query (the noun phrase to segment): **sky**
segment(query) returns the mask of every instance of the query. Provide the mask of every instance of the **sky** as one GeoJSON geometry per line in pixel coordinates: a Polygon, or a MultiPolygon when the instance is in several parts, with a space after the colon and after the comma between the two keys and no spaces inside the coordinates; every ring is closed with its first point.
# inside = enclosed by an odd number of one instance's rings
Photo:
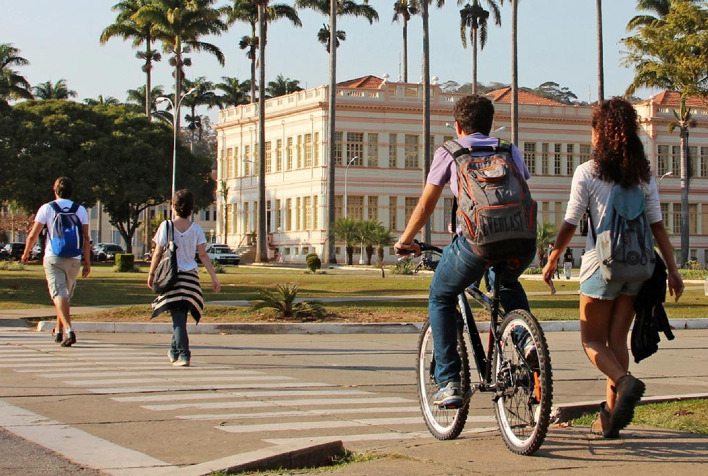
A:
{"type": "MultiPolygon", "coordinates": [[[[78,93],[78,99],[112,96],[124,102],[127,91],[145,84],[145,75],[130,43],[116,37],[103,45],[98,41],[102,30],[115,21],[116,13],[110,9],[118,0],[0,0],[0,43],[12,43],[31,64],[18,70],[32,84],[65,79],[69,87],[78,93]]],[[[594,0],[518,0],[518,31],[519,85],[534,88],[547,81],[553,81],[575,93],[580,101],[593,101],[597,99],[596,16],[594,0]]],[[[402,46],[401,22],[392,23],[394,0],[369,0],[378,11],[379,21],[370,26],[364,18],[338,18],[337,29],[346,31],[347,38],[337,51],[337,82],[369,75],[382,76],[387,73],[393,82],[399,77],[402,46]]],[[[296,28],[285,19],[269,25],[266,53],[266,81],[271,81],[278,75],[299,80],[302,87],[307,88],[328,84],[328,56],[315,34],[329,18],[304,9],[299,13],[304,26],[296,28]]],[[[436,76],[441,81],[470,82],[472,73],[471,49],[462,47],[459,31],[459,8],[457,2],[449,0],[442,9],[430,8],[431,77],[436,76]]],[[[603,1],[605,96],[622,95],[633,77],[633,71],[621,65],[623,47],[619,41],[628,35],[625,29],[628,21],[637,14],[635,0],[603,1]]],[[[193,79],[202,76],[218,84],[225,75],[249,80],[250,66],[244,52],[238,48],[238,40],[251,30],[246,24],[235,23],[223,36],[203,38],[221,49],[227,60],[223,67],[209,53],[191,53],[192,66],[186,69],[188,78],[193,79]]],[[[478,56],[478,81],[485,84],[492,82],[510,83],[511,60],[510,39],[511,6],[506,2],[501,6],[502,26],[489,25],[487,44],[478,56]]],[[[422,20],[416,15],[409,24],[409,82],[419,82],[421,78],[422,44],[422,20]]],[[[153,85],[162,85],[166,92],[172,91],[171,69],[166,55],[153,71],[153,85]]],[[[648,97],[652,92],[640,89],[637,96],[648,97]]],[[[227,0],[216,1],[218,5],[226,4],[227,0]]],[[[291,5],[294,0],[281,0],[291,5]]]]}

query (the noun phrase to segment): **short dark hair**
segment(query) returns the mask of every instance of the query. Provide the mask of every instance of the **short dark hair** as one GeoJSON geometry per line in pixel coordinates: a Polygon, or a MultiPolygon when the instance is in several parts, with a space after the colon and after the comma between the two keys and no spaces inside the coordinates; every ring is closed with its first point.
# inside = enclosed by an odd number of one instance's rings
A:
{"type": "Polygon", "coordinates": [[[56,195],[61,198],[68,199],[73,195],[73,183],[71,179],[67,177],[60,177],[56,179],[53,189],[56,195]]]}
{"type": "Polygon", "coordinates": [[[194,208],[194,194],[190,190],[186,189],[181,189],[176,192],[172,198],[172,204],[179,217],[186,218],[190,216],[194,208]]]}
{"type": "Polygon", "coordinates": [[[494,107],[492,101],[485,96],[477,94],[465,96],[458,100],[454,107],[453,112],[455,120],[466,134],[478,133],[489,135],[493,123],[494,115],[494,107]]]}

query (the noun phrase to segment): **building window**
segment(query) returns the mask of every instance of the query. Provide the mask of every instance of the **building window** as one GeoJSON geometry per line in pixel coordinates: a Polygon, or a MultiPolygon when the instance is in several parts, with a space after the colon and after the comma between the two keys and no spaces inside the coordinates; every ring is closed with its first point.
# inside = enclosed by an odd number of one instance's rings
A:
{"type": "Polygon", "coordinates": [[[561,226],[564,220],[564,216],[562,208],[562,202],[555,202],[555,223],[556,229],[560,229],[561,226]]]}
{"type": "Polygon", "coordinates": [[[579,158],[581,164],[590,160],[591,154],[591,146],[588,144],[580,144],[579,147],[579,158]]]}
{"type": "Polygon", "coordinates": [[[405,197],[405,223],[408,223],[418,202],[418,197],[405,197]]]}
{"type": "Polygon", "coordinates": [[[669,145],[658,145],[657,150],[657,175],[661,176],[668,172],[669,168],[669,145]]]}
{"type": "Polygon", "coordinates": [[[397,168],[397,134],[389,134],[389,144],[388,148],[389,154],[389,168],[397,168]]]}
{"type": "Polygon", "coordinates": [[[272,207],[273,201],[269,200],[266,200],[266,233],[271,233],[272,231],[272,207]]]}
{"type": "Polygon", "coordinates": [[[276,142],[276,172],[281,172],[282,170],[282,139],[278,139],[276,142]]]}
{"type": "Polygon", "coordinates": [[[549,175],[549,159],[550,149],[548,143],[542,143],[541,160],[541,175],[549,175]]]}
{"type": "Polygon", "coordinates": [[[231,209],[231,219],[229,225],[229,233],[234,234],[238,232],[238,203],[234,203],[230,205],[231,209]]]}
{"type": "Polygon", "coordinates": [[[307,196],[303,198],[304,220],[304,230],[312,230],[312,197],[307,196]]]}
{"type": "Polygon", "coordinates": [[[342,141],[343,135],[341,131],[336,131],[334,134],[334,159],[335,165],[342,165],[342,141]]]}
{"type": "Polygon", "coordinates": [[[453,198],[445,198],[444,201],[443,217],[444,229],[443,231],[454,232],[455,230],[448,229],[448,225],[452,226],[452,218],[453,198]]]}
{"type": "Polygon", "coordinates": [[[226,174],[227,178],[233,178],[235,177],[234,172],[233,151],[232,147],[227,150],[226,162],[227,166],[226,174]]]}
{"type": "Polygon", "coordinates": [[[389,230],[393,231],[397,230],[397,197],[393,196],[389,196],[389,230]]]}
{"type": "Polygon", "coordinates": [[[669,210],[668,203],[660,203],[661,212],[662,216],[662,221],[666,230],[667,230],[667,233],[671,234],[672,232],[670,224],[669,210]]]}
{"type": "Polygon", "coordinates": [[[574,170],[574,144],[566,144],[566,175],[572,175],[574,170]]]}
{"type": "Polygon", "coordinates": [[[680,205],[675,203],[672,206],[672,210],[671,212],[672,218],[671,222],[674,235],[675,234],[680,234],[681,232],[682,217],[680,205]]]}
{"type": "Polygon", "coordinates": [[[363,133],[353,132],[347,132],[347,142],[346,146],[347,154],[347,165],[354,157],[358,158],[352,162],[352,165],[360,166],[363,165],[364,135],[363,133]]]}
{"type": "Polygon", "coordinates": [[[291,231],[293,230],[292,225],[292,220],[293,216],[292,211],[292,200],[291,198],[287,198],[285,202],[285,230],[287,231],[291,231]]]}
{"type": "Polygon", "coordinates": [[[265,143],[265,172],[269,174],[272,170],[272,158],[271,147],[271,143],[270,141],[265,143]]]}
{"type": "Polygon", "coordinates": [[[335,198],[335,219],[343,218],[343,196],[341,195],[336,195],[335,198]]]}
{"type": "Polygon", "coordinates": [[[244,171],[244,175],[246,176],[250,175],[250,166],[252,162],[251,163],[250,156],[250,145],[246,145],[245,147],[244,145],[244,155],[243,159],[244,171]]]}
{"type": "Polygon", "coordinates": [[[561,151],[562,149],[561,144],[554,144],[554,174],[557,175],[561,175],[561,151]]]}
{"type": "Polygon", "coordinates": [[[693,235],[697,234],[698,226],[697,227],[698,221],[698,206],[695,202],[689,205],[689,234],[693,235]]]}
{"type": "Polygon", "coordinates": [[[249,229],[250,225],[250,203],[248,202],[244,202],[243,205],[243,221],[242,221],[244,228],[243,232],[248,234],[251,230],[249,229]]]}
{"type": "Polygon", "coordinates": [[[405,136],[405,160],[404,164],[406,168],[419,168],[419,135],[407,134],[405,136]]]}
{"type": "Polygon", "coordinates": [[[358,220],[364,220],[364,196],[347,196],[347,217],[352,218],[358,220]]]}
{"type": "Polygon", "coordinates": [[[293,168],[293,157],[294,153],[293,146],[293,137],[288,137],[287,139],[286,158],[285,170],[292,170],[293,168]]]}
{"type": "Polygon", "coordinates": [[[378,133],[367,133],[367,158],[369,167],[378,167],[378,133]]]}
{"type": "Polygon", "coordinates": [[[681,146],[672,146],[672,153],[671,157],[672,169],[672,174],[677,177],[680,177],[681,171],[680,172],[681,166],[681,146]]]}
{"type": "Polygon", "coordinates": [[[378,222],[378,196],[368,196],[368,220],[372,220],[378,222]]]}
{"type": "Polygon", "coordinates": [[[260,152],[259,143],[256,143],[253,150],[253,165],[252,174],[257,174],[259,169],[259,161],[260,159],[259,154],[260,152]]]}
{"type": "Polygon", "coordinates": [[[314,196],[313,197],[313,229],[315,230],[319,229],[319,223],[318,216],[319,212],[318,201],[318,196],[316,195],[314,196]]]}
{"type": "Polygon", "coordinates": [[[305,167],[312,167],[312,134],[305,134],[304,139],[304,148],[305,164],[304,162],[305,167]]]}
{"type": "Polygon", "coordinates": [[[301,230],[302,228],[301,205],[301,198],[297,196],[295,204],[295,220],[294,229],[297,230],[301,230]]]}
{"type": "Polygon", "coordinates": [[[699,164],[700,177],[704,178],[708,178],[708,147],[701,147],[700,166],[699,164]]]}
{"type": "Polygon", "coordinates": [[[313,153],[313,166],[317,167],[318,165],[319,167],[319,132],[315,132],[314,134],[313,153]]]}
{"type": "Polygon", "coordinates": [[[524,150],[524,159],[528,169],[532,174],[536,174],[536,143],[525,142],[523,146],[524,150]]]}
{"type": "Polygon", "coordinates": [[[275,220],[275,231],[279,232],[281,231],[282,223],[282,206],[281,199],[276,199],[275,220]]]}
{"type": "Polygon", "coordinates": [[[299,169],[303,168],[303,136],[298,134],[297,139],[297,146],[296,153],[297,159],[296,164],[297,162],[297,168],[299,169]]]}

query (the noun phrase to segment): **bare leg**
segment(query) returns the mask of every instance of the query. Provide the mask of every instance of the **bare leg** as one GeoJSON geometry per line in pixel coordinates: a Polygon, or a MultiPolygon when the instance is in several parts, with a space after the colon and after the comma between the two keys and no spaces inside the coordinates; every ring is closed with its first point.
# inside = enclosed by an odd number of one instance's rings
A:
{"type": "MultiPolygon", "coordinates": [[[[637,296],[624,295],[620,295],[615,301],[612,313],[612,319],[610,326],[608,345],[610,349],[614,354],[617,361],[623,370],[623,375],[627,373],[629,368],[629,355],[627,341],[629,330],[634,317],[634,302],[637,296]]],[[[607,403],[610,410],[614,407],[616,394],[611,387],[616,386],[616,380],[607,379],[607,403]]]]}
{"type": "Polygon", "coordinates": [[[70,304],[68,299],[64,297],[58,296],[54,298],[54,303],[57,313],[57,328],[63,328],[65,331],[71,328],[70,309],[70,304]]]}
{"type": "Polygon", "coordinates": [[[628,331],[632,313],[628,319],[624,315],[619,316],[619,312],[626,313],[627,305],[621,297],[616,300],[600,300],[580,295],[580,311],[581,339],[585,353],[593,364],[608,377],[607,391],[608,399],[608,407],[614,403],[614,395],[610,387],[618,380],[627,373],[628,361],[626,342],[627,331],[621,336],[621,331],[625,325],[628,331]],[[623,346],[623,359],[620,351],[619,360],[614,350],[623,346]],[[620,305],[615,310],[618,300],[620,305]]]}

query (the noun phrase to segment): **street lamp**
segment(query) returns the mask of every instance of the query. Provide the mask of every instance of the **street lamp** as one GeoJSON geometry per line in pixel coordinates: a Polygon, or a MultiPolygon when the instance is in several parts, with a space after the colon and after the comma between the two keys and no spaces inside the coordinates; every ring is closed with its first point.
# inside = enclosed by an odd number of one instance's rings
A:
{"type": "Polygon", "coordinates": [[[348,163],[345,169],[344,186],[344,218],[347,218],[347,210],[348,206],[347,201],[347,179],[348,169],[351,164],[356,160],[359,158],[355,155],[348,163]]]}
{"type": "Polygon", "coordinates": [[[177,141],[178,131],[176,125],[176,118],[179,117],[181,104],[184,98],[196,91],[197,87],[193,87],[182,95],[177,102],[176,107],[171,98],[167,96],[161,96],[156,98],[156,103],[159,103],[167,101],[170,105],[174,112],[172,124],[173,124],[173,152],[172,175],[172,185],[171,189],[172,193],[171,196],[174,196],[176,189],[176,173],[177,151],[177,141]]]}
{"type": "Polygon", "coordinates": [[[669,171],[667,172],[660,177],[659,182],[659,183],[666,177],[670,175],[672,175],[672,171],[669,171]]]}

